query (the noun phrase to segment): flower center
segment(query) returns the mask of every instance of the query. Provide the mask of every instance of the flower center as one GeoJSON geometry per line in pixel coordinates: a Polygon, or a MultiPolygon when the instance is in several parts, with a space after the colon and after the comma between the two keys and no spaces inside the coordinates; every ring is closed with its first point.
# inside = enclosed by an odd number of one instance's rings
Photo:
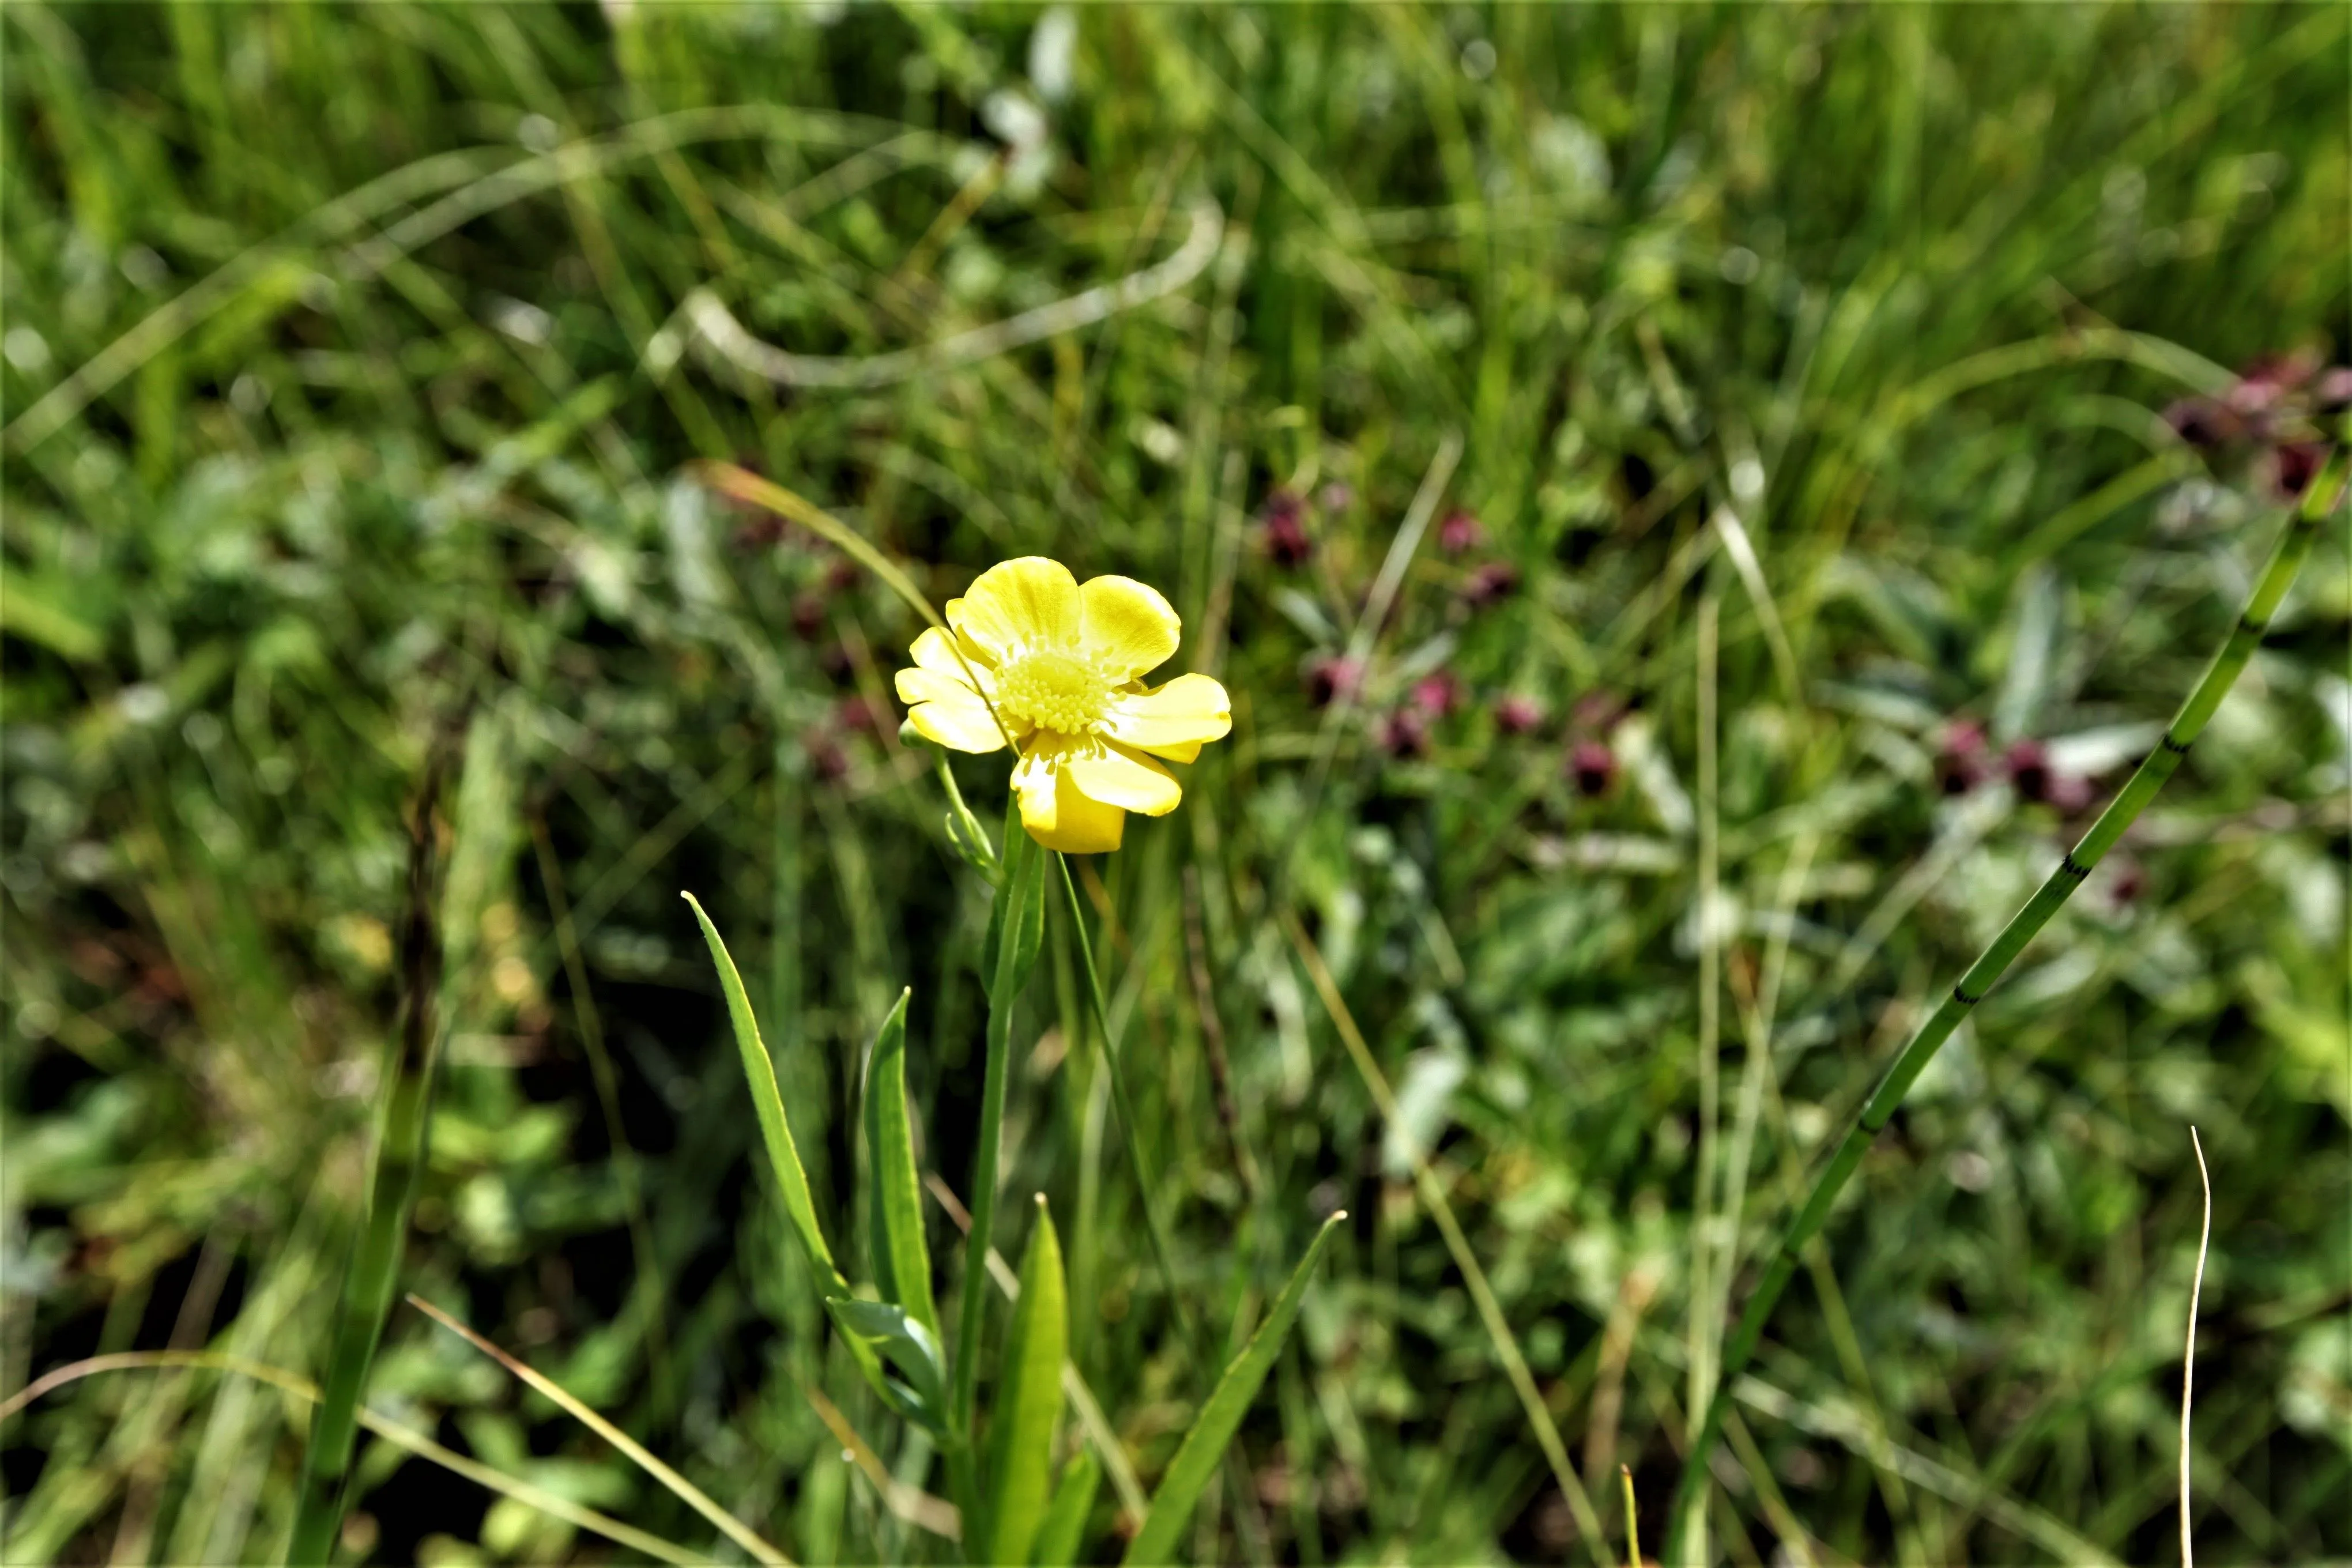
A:
{"type": "Polygon", "coordinates": [[[1059,651],[1041,650],[1025,653],[999,668],[996,702],[1007,716],[1052,731],[1074,734],[1089,732],[1105,719],[1113,684],[1088,661],[1059,651]]]}

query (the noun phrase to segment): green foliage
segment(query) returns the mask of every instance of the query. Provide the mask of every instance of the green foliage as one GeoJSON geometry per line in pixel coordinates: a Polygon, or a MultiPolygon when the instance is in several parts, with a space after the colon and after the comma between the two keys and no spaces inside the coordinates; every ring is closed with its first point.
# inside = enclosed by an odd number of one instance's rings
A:
{"type": "Polygon", "coordinates": [[[1046,1203],[1040,1194],[1020,1271],[1020,1293],[1005,1334],[990,1423],[988,1473],[979,1563],[1026,1564],[1048,1511],[1055,1432],[1063,1405],[1061,1377],[1067,1340],[1066,1301],[1061,1249],[1046,1203]]]}
{"type": "Polygon", "coordinates": [[[1129,1543],[1123,1562],[1156,1565],[1172,1561],[1178,1535],[1192,1514],[1282,1349],[1301,1308],[1307,1286],[1335,1229],[1346,1217],[1344,1211],[1330,1215],[1243,1351],[1224,1368],[1161,1479],[1143,1523],[1129,1543]]]}
{"type": "Polygon", "coordinates": [[[814,1209],[809,1184],[778,1088],[775,1068],[761,1037],[741,979],[720,935],[691,892],[682,895],[692,908],[716,968],[750,1094],[765,1144],[770,1164],[789,1216],[812,1268],[826,1276],[835,1289],[845,1295],[849,1287],[835,1263],[814,1209]]]}
{"type": "MultiPolygon", "coordinates": [[[[1413,1171],[1444,1192],[1578,1472],[1630,1465],[1645,1543],[1663,1540],[1695,1325],[1729,1327],[1838,1127],[2198,681],[2276,526],[2271,451],[2188,445],[2162,420],[2266,354],[2347,357],[2347,18],[2341,7],[0,5],[0,1394],[82,1355],[180,1344],[325,1378],[394,1034],[406,818],[435,737],[472,700],[448,1031],[397,1282],[467,1318],[605,1413],[802,1562],[945,1561],[959,1551],[841,1459],[827,1400],[882,1469],[931,1493],[962,1462],[866,1380],[867,1345],[824,1306],[881,1275],[859,1070],[903,987],[908,1122],[918,1178],[977,1207],[991,895],[945,827],[933,763],[876,716],[919,620],[811,530],[713,494],[698,459],[741,463],[832,510],[936,604],[992,561],[1030,552],[1160,585],[1186,621],[1170,672],[1204,669],[1234,692],[1235,735],[1187,770],[1176,814],[1073,865],[1003,1026],[1000,1142],[984,1170],[1052,1198],[1069,1288],[1070,1415],[1105,1484],[1073,1555],[1101,1560],[1139,1523],[1232,1347],[1181,1330],[1251,1321],[1314,1231],[1345,1206],[1287,1343],[1171,1548],[1244,1563],[1590,1555],[1413,1171]],[[871,358],[961,334],[1099,289],[1162,262],[1215,202],[1225,238],[1207,268],[1165,299],[994,355],[874,387],[782,389],[718,354],[681,311],[696,290],[804,356],[871,358]],[[1295,917],[1326,960],[1400,1113],[1383,1117],[1285,934],[1295,917]],[[1462,453],[1378,625],[1362,616],[1417,489],[1450,436],[1462,453]],[[674,891],[693,887],[743,962],[732,985],[674,891]],[[1700,770],[1701,626],[1714,620],[1713,788],[1700,770]],[[1077,938],[1099,956],[1116,1093],[1077,938]],[[756,1006],[774,1095],[730,1023],[756,1006]],[[808,1229],[767,1136],[793,1138],[808,1229]]],[[[1709,1539],[1727,1560],[2168,1560],[2181,1322],[2199,1191],[2185,1122],[2212,1163],[2215,1239],[2197,1375],[2200,1562],[2352,1554],[2344,1334],[2347,537],[2327,529],[2232,694],[2134,830],[2016,960],[1858,1164],[1772,1321],[1719,1460],[1745,1487],[1717,1489],[1709,1539]]],[[[271,1557],[293,1521],[301,1418],[267,1388],[186,1367],[83,1378],[0,1428],[8,1560],[225,1563],[271,1557]]],[[[697,1551],[725,1547],[704,1518],[396,1307],[366,1398],[469,1456],[697,1551]]],[[[348,1558],[594,1561],[609,1548],[362,1436],[354,1451],[348,1558]]],[[[927,1215],[941,1342],[986,1264],[927,1215]]],[[[1002,759],[949,759],[976,816],[1002,801],[1002,759]]],[[[1608,1551],[1622,1546],[1617,1488],[1596,1488],[1608,1551]]]]}
{"type": "Polygon", "coordinates": [[[1081,1449],[1065,1464],[1031,1553],[1031,1561],[1044,1568],[1068,1568],[1078,1562],[1088,1516],[1092,1510],[1102,1479],[1101,1465],[1090,1450],[1081,1449]]]}
{"type": "Polygon", "coordinates": [[[938,1319],[932,1298],[930,1263],[925,1235],[921,1192],[906,1094],[905,1068],[906,1010],[910,992],[904,989],[884,1022],[869,1055],[862,1105],[870,1174],[868,1245],[881,1294],[938,1338],[938,1319]]]}

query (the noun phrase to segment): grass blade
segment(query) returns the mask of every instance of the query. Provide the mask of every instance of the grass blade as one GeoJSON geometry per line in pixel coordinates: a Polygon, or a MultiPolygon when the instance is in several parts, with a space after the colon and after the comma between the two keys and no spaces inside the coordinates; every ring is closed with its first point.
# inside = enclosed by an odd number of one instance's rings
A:
{"type": "Polygon", "coordinates": [[[872,1183],[869,1199],[869,1243],[882,1296],[906,1311],[937,1339],[939,1331],[921,1205],[921,1191],[906,1097],[905,1076],[906,1016],[910,992],[904,989],[878,1032],[867,1070],[864,1106],[872,1183]]]}
{"type": "Polygon", "coordinates": [[[336,1316],[319,1412],[311,1425],[285,1562],[299,1564],[328,1562],[342,1520],[362,1393],[390,1308],[411,1207],[425,1161],[439,1040],[436,1002],[443,965],[436,810],[447,758],[446,747],[436,746],[413,814],[402,949],[404,1011],[388,1070],[363,1226],[348,1265],[336,1316]]]}
{"type": "MultiPolygon", "coordinates": [[[[688,1567],[708,1562],[706,1554],[640,1530],[439,1445],[420,1432],[362,1406],[356,1418],[362,1427],[405,1450],[530,1508],[661,1561],[688,1567]]],[[[179,1368],[224,1372],[250,1378],[312,1404],[320,1400],[319,1386],[291,1372],[230,1354],[210,1351],[163,1351],[120,1352],[92,1357],[53,1370],[0,1403],[0,1421],[5,1421],[46,1394],[88,1376],[116,1371],[179,1368]]]]}
{"type": "Polygon", "coordinates": [[[1328,1217],[1257,1331],[1223,1372],[1155,1491],[1149,1515],[1122,1559],[1129,1564],[1155,1564],[1171,1561],[1178,1532],[1184,1525],[1273,1364],[1299,1310],[1307,1284],[1338,1225],[1348,1216],[1343,1209],[1328,1217]]]}
{"type": "Polygon", "coordinates": [[[1665,1561],[1679,1563],[1682,1530],[1727,1411],[1729,1387],[1746,1367],[1807,1243],[1820,1231],[1841,1192],[1916,1079],[1958,1026],[2141,813],[2185,757],[2250,658],[2315,540],[2321,521],[2339,508],[2347,490],[2346,449],[2338,446],[2313,479],[2249,597],[2237,624],[2160,740],[2088,830],[1913,1035],[1853,1120],[1777,1247],[1717,1363],[1716,1386],[1685,1461],[1674,1508],[1665,1561]]]}
{"type": "Polygon", "coordinates": [[[460,1336],[528,1385],[598,1434],[654,1479],[699,1513],[759,1562],[772,1568],[792,1568],[790,1559],[636,1441],[555,1382],[524,1363],[436,1306],[412,1293],[406,1298],[410,1304],[460,1336]]]}
{"type": "Polygon", "coordinates": [[[961,1540],[961,1516],[955,1505],[898,1480],[840,1411],[820,1390],[804,1386],[803,1394],[851,1462],[858,1468],[894,1516],[947,1540],[961,1540]]]}
{"type": "Polygon", "coordinates": [[[1007,1333],[992,1413],[987,1499],[979,1562],[1025,1564],[1046,1513],[1055,1433],[1062,1405],[1061,1372],[1068,1336],[1062,1250],[1043,1194],[1036,1198],[1036,1218],[1024,1251],[1020,1276],[1021,1290],[1007,1333]]]}
{"type": "Polygon", "coordinates": [[[691,907],[708,944],[719,978],[766,1147],[793,1226],[821,1279],[829,1280],[839,1296],[852,1293],[824,1238],[803,1167],[782,1105],[772,1061],[761,1038],[743,983],[720,935],[697,899],[688,891],[681,895],[691,907]]]}
{"type": "Polygon", "coordinates": [[[1182,1332],[1181,1346],[1192,1354],[1198,1328],[1183,1294],[1178,1288],[1157,1206],[1154,1187],[1144,1169],[1137,1125],[1121,1064],[1118,1041],[1113,1031],[1091,940],[1066,858],[1057,854],[1055,859],[1088,988],[1088,995],[1129,1160],[1155,1263],[1182,1332]]]}
{"type": "MultiPolygon", "coordinates": [[[[1606,1561],[1607,1548],[1599,1516],[1570,1461],[1559,1432],[1485,1272],[1461,1228],[1445,1192],[1419,1147],[1408,1144],[1417,1193],[1429,1211],[1473,1299],[1489,1339],[1518,1397],[1536,1438],[1570,1507],[1588,1552],[1598,1561],[1606,1561]]],[[[1385,1123],[1398,1124],[1396,1096],[1374,1058],[1318,948],[1294,916],[1285,911],[1281,922],[1385,1123]]]]}
{"type": "Polygon", "coordinates": [[[1102,1479],[1101,1465],[1091,1449],[1080,1449],[1066,1466],[1030,1554],[1030,1561],[1041,1568],[1067,1568],[1076,1563],[1084,1542],[1084,1531],[1102,1479]]]}

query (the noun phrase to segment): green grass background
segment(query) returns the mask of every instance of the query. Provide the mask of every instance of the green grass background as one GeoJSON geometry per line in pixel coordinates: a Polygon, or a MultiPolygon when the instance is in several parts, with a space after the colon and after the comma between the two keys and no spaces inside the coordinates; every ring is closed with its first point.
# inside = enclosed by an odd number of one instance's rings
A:
{"type": "MultiPolygon", "coordinates": [[[[5,1391],[80,1354],[206,1344],[317,1376],[364,1168],[402,896],[404,813],[437,730],[463,727],[445,815],[453,944],[442,1096],[403,1281],[518,1349],[807,1562],[928,1559],[842,1461],[802,1391],[817,1385],[895,1454],[758,1177],[755,1126],[681,887],[698,892],[742,962],[836,1236],[848,1236],[864,1044],[903,984],[927,1168],[967,1181],[985,891],[950,851],[923,760],[864,724],[917,626],[814,540],[715,500],[680,475],[699,456],[740,461],[835,510],[945,599],[992,560],[1027,552],[1167,590],[1236,700],[1175,814],[1093,868],[1148,1165],[1181,1289],[1237,1344],[1323,1215],[1352,1211],[1299,1329],[1187,1540],[1201,1560],[1460,1562],[1583,1557],[1560,1496],[1406,1168],[1429,1151],[1579,1464],[1619,1529],[1624,1461],[1659,1540],[1685,1416],[1693,1222],[1748,1054],[1769,1040],[1743,1247],[1783,1219],[1828,1127],[2056,855],[2063,824],[1996,783],[1948,795],[1937,748],[1949,721],[2042,741],[2114,784],[2223,637],[2277,516],[2259,464],[2184,448],[2158,412],[2265,352],[2345,356],[2352,36],[2340,5],[1094,7],[42,5],[5,9],[5,1391]],[[1226,214],[1215,260],[1179,295],[1031,347],[870,392],[785,391],[677,352],[680,300],[709,288],[752,331],[800,353],[881,353],[1005,318],[1168,256],[1205,194],[1226,214]],[[1360,704],[1328,728],[1307,678],[1347,636],[1423,473],[1450,436],[1464,455],[1445,493],[1484,542],[1414,557],[1360,704]],[[1280,918],[1296,910],[1403,1101],[1388,1128],[1347,1060],[1280,918]],[[1418,678],[1450,672],[1465,703],[1397,756],[1381,729],[1418,678]],[[1271,558],[1262,521],[1277,487],[1307,498],[1312,560],[1271,558]],[[1711,787],[1699,766],[1700,626],[1720,626],[1711,787]],[[1754,542],[1752,586],[1706,524],[1727,502],[1754,542]],[[1595,796],[1562,766],[1580,738],[1620,765],[1595,796]],[[1221,1037],[1237,1112],[1227,1132],[1205,1046],[1221,1037]],[[1545,721],[1505,733],[1493,705],[1531,699],[1545,721]]],[[[2198,1542],[2210,1562],[2352,1554],[2345,530],[2172,787],[1918,1086],[1781,1308],[1715,1513],[1719,1555],[1737,1563],[2169,1560],[2179,1353],[2200,1201],[2188,1123],[2214,1163],[2200,1369],[2198,1542]]],[[[75,1384],[0,1432],[12,1563],[272,1561],[288,1527],[300,1414],[272,1392],[214,1374],[131,1373],[75,1384]]],[[[1006,1190],[1051,1195],[1069,1259],[1073,1351],[1148,1483],[1205,1392],[1144,1245],[1058,913],[1017,1039],[1006,1190]]],[[[406,1309],[396,1309],[372,1403],[492,1465],[716,1553],[733,1550],[613,1453],[406,1309]]],[[[615,1562],[617,1551],[377,1446],[345,1546],[383,1561],[615,1562]]],[[[985,819],[1002,767],[957,771],[985,819]]]]}

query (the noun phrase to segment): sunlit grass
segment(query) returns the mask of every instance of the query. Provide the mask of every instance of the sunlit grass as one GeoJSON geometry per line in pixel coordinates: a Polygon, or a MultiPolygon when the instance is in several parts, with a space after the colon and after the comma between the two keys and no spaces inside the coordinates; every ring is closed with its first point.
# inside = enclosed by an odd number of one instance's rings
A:
{"type": "MultiPolygon", "coordinates": [[[[2213,1165],[2189,1519],[2203,1563],[2342,1556],[2345,1241],[2346,535],[2331,523],[2190,756],[1892,1108],[1866,1090],[2159,739],[2259,578],[2281,518],[2271,449],[2181,439],[2263,354],[2347,355],[2347,21],[2339,7],[1124,9],[594,7],[5,6],[0,285],[1,992],[0,1398],[93,1356],[214,1355],[317,1382],[353,1423],[343,1558],[534,1563],[735,1549],[709,1519],[462,1343],[391,1300],[414,1289],[551,1381],[795,1562],[948,1561],[949,1464],[871,1384],[824,1300],[929,1267],[938,1335],[986,1405],[1043,1193],[1068,1296],[1061,1446],[1033,1542],[1112,1561],[1180,1470],[1198,1492],[1150,1543],[1194,1561],[1597,1559],[1662,1542],[1714,1334],[1733,1378],[1706,1533],[1724,1562],[2149,1561],[2176,1552],[2181,1342],[2201,1196],[2187,1122],[2213,1165]],[[1006,846],[1003,764],[907,743],[890,682],[924,619],[992,562],[1034,554],[1155,584],[1184,626],[1177,659],[1233,694],[1233,734],[1183,767],[1181,807],[1038,878],[1035,974],[992,1017],[990,839],[1006,846]],[[439,1079],[421,1153],[381,1116],[416,1063],[402,1018],[410,826],[436,746],[458,757],[436,808],[439,1079]],[[1752,1348],[1731,1336],[1846,1125],[1890,1110],[1752,1348]],[[774,1088],[769,1110],[683,887],[730,942],[774,1088]],[[919,1191],[990,1209],[977,1246],[923,1211],[919,1191]],[[902,1074],[905,1120],[867,1115],[872,1057],[902,1074]],[[1219,1464],[1184,1445],[1210,1415],[1234,1420],[1219,1464]],[[1279,1353],[1255,1350],[1311,1255],[1279,1353]],[[509,1486],[451,1479],[399,1431],[509,1486]]],[[[163,1360],[50,1391],[0,1433],[7,1560],[273,1561],[295,1537],[311,1407],[268,1384],[163,1360]]]]}

